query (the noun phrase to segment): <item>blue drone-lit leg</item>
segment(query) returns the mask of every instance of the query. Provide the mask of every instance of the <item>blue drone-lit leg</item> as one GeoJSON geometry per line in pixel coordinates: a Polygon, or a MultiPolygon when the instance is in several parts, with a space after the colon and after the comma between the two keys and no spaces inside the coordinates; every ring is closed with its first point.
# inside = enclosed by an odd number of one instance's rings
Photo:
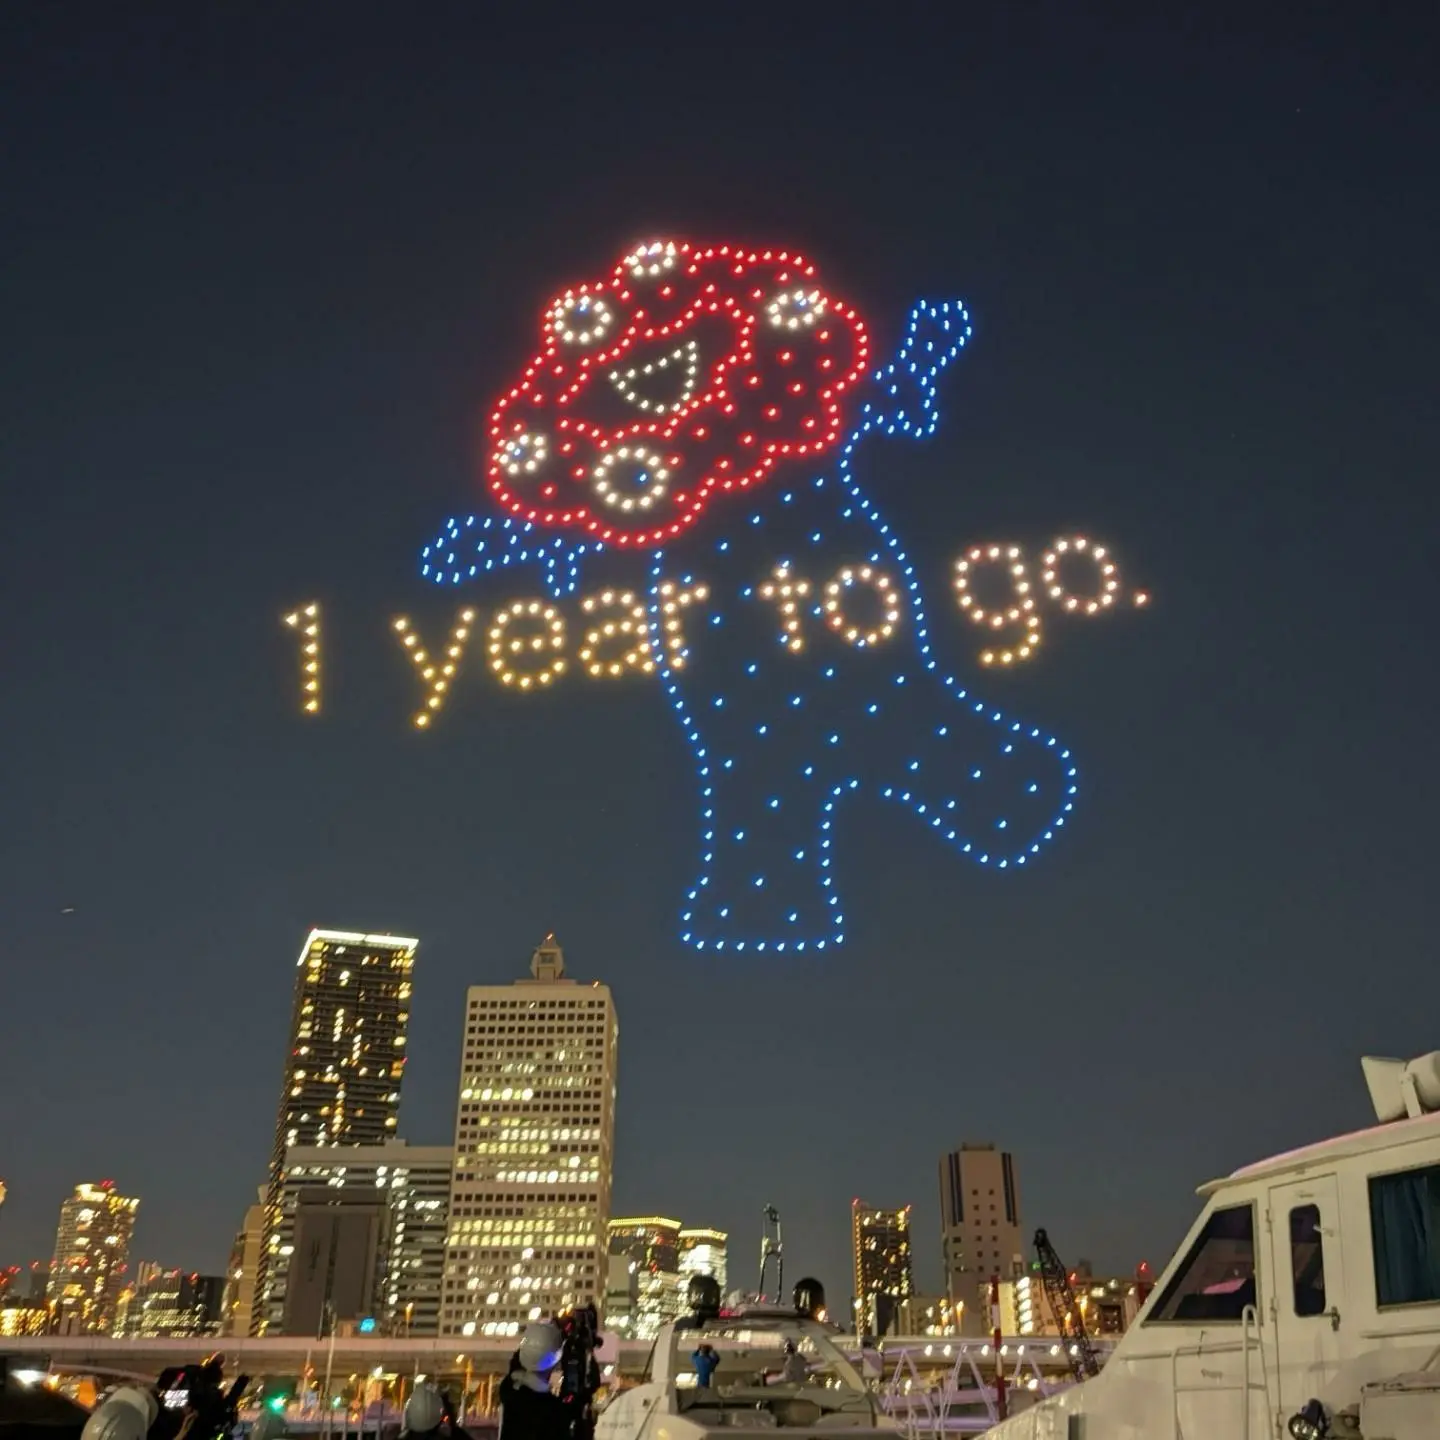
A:
{"type": "Polygon", "coordinates": [[[842,943],[845,920],[833,869],[844,799],[867,793],[908,807],[943,842],[981,865],[1002,869],[1025,866],[1066,823],[1077,787],[1069,753],[1052,736],[981,703],[941,668],[931,646],[919,579],[903,546],[855,482],[850,467],[858,444],[870,431],[924,437],[936,425],[935,379],[970,333],[960,306],[921,306],[897,360],[878,376],[880,395],[843,451],[837,472],[771,495],[718,539],[686,541],[656,559],[651,588],[652,636],[669,696],[695,755],[701,790],[701,872],[684,908],[683,936],[699,948],[790,952],[842,943]]]}
{"type": "Polygon", "coordinates": [[[693,751],[700,783],[702,872],[685,905],[683,938],[701,948],[767,951],[821,949],[843,938],[843,919],[830,875],[828,834],[835,801],[844,786],[843,757],[836,753],[810,758],[804,733],[797,750],[795,731],[809,723],[810,712],[800,715],[808,678],[788,653],[776,658],[775,623],[745,595],[750,577],[743,554],[724,539],[707,555],[704,575],[668,569],[666,555],[657,556],[651,585],[652,647],[659,658],[662,681],[693,751]]]}

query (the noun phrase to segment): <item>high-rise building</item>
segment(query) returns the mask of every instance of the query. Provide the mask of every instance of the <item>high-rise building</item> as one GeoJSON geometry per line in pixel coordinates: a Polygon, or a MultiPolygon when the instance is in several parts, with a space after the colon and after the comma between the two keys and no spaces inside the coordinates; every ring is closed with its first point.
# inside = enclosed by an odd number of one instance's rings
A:
{"type": "Polygon", "coordinates": [[[96,1184],[83,1183],[62,1203],[54,1255],[48,1277],[47,1299],[53,1305],[55,1330],[59,1333],[113,1333],[126,1283],[130,1242],[139,1198],[121,1196],[109,1179],[96,1184]]]}
{"type": "Polygon", "coordinates": [[[954,1311],[947,1297],[940,1295],[927,1295],[916,1293],[900,1303],[896,1310],[893,1328],[893,1334],[907,1337],[930,1336],[947,1336],[956,1333],[954,1311]]]}
{"type": "Polygon", "coordinates": [[[899,1305],[913,1294],[909,1206],[899,1209],[877,1208],[857,1198],[852,1201],[852,1252],[855,1295],[860,1304],[863,1328],[877,1337],[893,1333],[899,1305]]]}
{"type": "Polygon", "coordinates": [[[958,1308],[961,1334],[984,1335],[990,1327],[988,1289],[992,1277],[1010,1281],[1027,1274],[1014,1161],[1011,1153],[998,1151],[993,1144],[965,1144],[942,1158],[939,1168],[943,1257],[947,1296],[958,1308]]]}
{"type": "Polygon", "coordinates": [[[396,1135],[412,987],[412,971],[418,940],[398,936],[315,929],[310,934],[298,959],[290,1035],[266,1193],[264,1227],[256,1280],[257,1303],[252,1306],[250,1334],[262,1334],[273,1309],[269,1297],[272,1273],[277,1267],[279,1211],[286,1151],[295,1146],[377,1145],[396,1135]]]}
{"type": "Polygon", "coordinates": [[[141,1261],[135,1269],[135,1280],[124,1292],[116,1327],[117,1336],[146,1338],[208,1336],[216,1333],[220,1322],[224,1277],[200,1275],[167,1268],[153,1262],[141,1261]]]}
{"type": "Polygon", "coordinates": [[[615,1218],[608,1223],[608,1251],[612,1262],[618,1259],[627,1260],[633,1298],[629,1315],[623,1321],[607,1312],[607,1319],[632,1339],[654,1339],[662,1325],[680,1317],[684,1294],[679,1262],[681,1225],[679,1221],[656,1216],[615,1218]]]}
{"type": "Polygon", "coordinates": [[[28,1298],[42,1305],[46,1302],[49,1286],[50,1262],[38,1259],[30,1263],[30,1280],[28,1292],[28,1298]]]}
{"type": "Polygon", "coordinates": [[[258,1269],[264,1230],[266,1185],[258,1188],[256,1202],[247,1208],[241,1226],[232,1243],[222,1305],[221,1334],[229,1336],[246,1336],[250,1334],[258,1269]]]}
{"type": "Polygon", "coordinates": [[[379,1146],[297,1147],[287,1150],[278,1229],[277,1263],[270,1287],[266,1333],[310,1334],[333,1320],[340,1328],[369,1316],[387,1335],[437,1335],[454,1151],[449,1147],[417,1147],[394,1139],[379,1146]]]}
{"type": "Polygon", "coordinates": [[[440,1331],[441,1335],[516,1335],[529,1320],[604,1298],[613,1155],[618,1027],[611,991],[599,982],[585,984],[566,978],[563,949],[550,934],[531,957],[531,978],[504,985],[470,987],[467,997],[440,1331]]]}
{"type": "Polygon", "coordinates": [[[679,1265],[683,1294],[691,1276],[708,1274],[716,1280],[723,1296],[727,1285],[727,1253],[728,1237],[726,1232],[702,1227],[685,1227],[679,1231],[679,1265]]]}

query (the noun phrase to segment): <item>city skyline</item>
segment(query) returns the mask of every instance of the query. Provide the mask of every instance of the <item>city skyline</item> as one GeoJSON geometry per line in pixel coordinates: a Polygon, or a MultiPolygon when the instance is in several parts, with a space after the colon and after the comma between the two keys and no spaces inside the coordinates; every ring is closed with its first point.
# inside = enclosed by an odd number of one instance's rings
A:
{"type": "MultiPolygon", "coordinates": [[[[231,1334],[263,1327],[273,1333],[295,1333],[296,1322],[306,1334],[316,1323],[314,1315],[301,1323],[289,1318],[284,1271],[268,1279],[249,1257],[259,1252],[273,1223],[272,1247],[286,1270],[294,1263],[296,1207],[309,1194],[324,1198],[313,1186],[351,1188],[345,1199],[362,1199],[355,1191],[407,1184],[400,1199],[401,1243],[393,1247],[388,1227],[359,1243],[372,1256],[373,1284],[363,1283],[337,1321],[353,1324],[362,1310],[386,1326],[412,1329],[418,1304],[420,1333],[432,1333],[441,1325],[443,1254],[451,1243],[448,1233],[455,1146],[417,1146],[398,1134],[399,1079],[389,1074],[369,1098],[383,1102],[367,1120],[362,1105],[346,1118],[345,1085],[334,1066],[355,1066],[373,1047],[373,1042],[341,1041],[350,982],[363,983],[354,966],[399,966],[384,993],[389,1001],[371,996],[365,1003],[373,1018],[383,1018],[383,1050],[403,1045],[414,988],[410,975],[419,940],[388,933],[311,928],[297,962],[289,1048],[276,1137],[298,1142],[302,1133],[316,1144],[283,1146],[282,1186],[261,1185],[258,1203],[246,1210],[246,1222],[236,1234],[224,1274],[224,1329],[231,1334]],[[403,1235],[410,1191],[418,1181],[417,1197],[444,1194],[435,1240],[404,1248],[403,1235]],[[334,1031],[324,1055],[309,1059],[319,1010],[334,1031]],[[402,1299],[394,1290],[401,1269],[423,1266],[425,1275],[418,1288],[412,1283],[402,1299]],[[282,1193],[287,1198],[271,1223],[268,1211],[282,1193]],[[386,1005],[403,1004],[408,1009],[378,1016],[386,1005]],[[307,1077],[306,1069],[323,1064],[331,1068],[307,1077]],[[237,1300],[242,1306],[239,1331],[233,1313],[237,1300]],[[434,1171],[438,1183],[418,1178],[434,1171]],[[358,1132],[373,1143],[354,1141],[358,1132]],[[248,1327],[242,1315],[249,1306],[248,1327]],[[331,1104],[339,1094],[338,1110],[331,1104]]],[[[488,1062],[497,1081],[518,1069],[536,1070],[528,1058],[522,1064],[505,1048],[526,1042],[499,1039],[511,1029],[526,1027],[513,998],[518,987],[529,987],[524,1013],[556,1006],[568,1007],[565,1014],[531,1016],[531,1023],[540,1022],[537,1037],[568,1028],[555,1022],[588,1017],[568,1014],[576,1003],[569,990],[576,983],[565,974],[564,951],[552,933],[531,953],[531,976],[502,986],[470,986],[466,993],[465,1026],[467,1049],[453,1125],[456,1142],[474,1143],[482,1112],[488,1125],[506,1107],[503,1088],[480,1086],[488,1062]],[[507,1007],[500,1016],[481,1013],[495,1006],[507,1007]],[[557,986],[564,999],[556,1001],[550,991],[557,986]],[[489,1048],[498,1041],[501,1047],[491,1059],[489,1048]],[[519,1027],[496,1023],[519,1020],[519,1027]]],[[[1001,1254],[972,1249],[969,1225],[957,1226],[954,1215],[964,1216],[962,1176],[979,1164],[986,1173],[968,1175],[963,1184],[994,1182],[1006,1211],[1006,1243],[1014,1249],[1004,1268],[1007,1275],[1023,1266],[1024,1243],[1019,1234],[1018,1195],[1012,1156],[989,1143],[966,1142],[940,1160],[942,1228],[938,1243],[945,1288],[953,1304],[958,1289],[967,1294],[973,1285],[951,1273],[964,1257],[974,1256],[962,1269],[987,1279],[1001,1254]]],[[[618,1238],[627,1226],[653,1261],[657,1244],[669,1257],[649,1266],[669,1274],[668,1289],[652,1279],[649,1292],[628,1304],[625,1328],[633,1330],[636,1315],[650,1331],[659,1318],[670,1315],[688,1274],[725,1272],[728,1234],[710,1227],[685,1227],[678,1221],[655,1217],[604,1221],[612,1272],[616,1256],[630,1251],[632,1243],[618,1238]]],[[[898,1302],[923,1295],[924,1287],[915,1286],[910,1227],[911,1204],[889,1212],[856,1199],[851,1201],[850,1242],[853,1294],[866,1300],[869,1329],[886,1328],[878,1322],[898,1312],[898,1302]],[[877,1291],[885,1292],[884,1317],[875,1308],[877,1291]]],[[[599,1094],[609,1094],[607,1130],[614,1131],[615,1059],[613,1018],[604,1041],[599,1094]]],[[[603,1254],[597,1261],[592,1296],[599,1302],[609,1290],[603,1254]]],[[[600,1146],[602,1190],[613,1187],[613,1175],[603,1171],[614,1145],[611,1139],[600,1146]]],[[[185,1270],[145,1261],[154,1271],[179,1275],[185,1270]]],[[[602,1004],[614,1007],[607,989],[597,981],[588,987],[606,994],[602,1004]]],[[[125,1201],[131,1222],[140,1201],[125,1201]]],[[[89,1195],[94,1187],[81,1186],[75,1196],[89,1195]]],[[[562,1298],[562,1304],[575,1303],[579,1292],[562,1298]]],[[[543,1102],[519,1105],[519,1110],[537,1109],[543,1102]]],[[[476,1199],[460,1184],[463,1201],[476,1199]]],[[[458,1332],[459,1321],[452,1312],[449,1325],[458,1332]]],[[[560,1041],[543,1037],[541,1044],[552,1047],[560,1041]]],[[[422,1209],[437,1203],[420,1198],[422,1209]]],[[[555,1051],[557,1064],[565,1052],[555,1051]]]]}
{"type": "MultiPolygon", "coordinates": [[[[1211,1176],[1368,1119],[1356,1057],[1433,1049],[1431,721],[1432,480],[1440,455],[1431,384],[1433,16],[1292,6],[1111,11],[937,6],[922,19],[756,29],[722,13],[677,11],[646,27],[583,13],[557,29],[527,9],[289,15],[279,28],[253,12],[19,6],[0,61],[14,144],[0,158],[9,209],[0,440],[5,473],[2,899],[10,943],[0,1084],[34,1100],[8,1118],[0,1256],[48,1256],[58,1204],[76,1182],[110,1174],[141,1197],[136,1254],[216,1273],[270,1151],[294,944],[316,922],[424,936],[401,1130],[417,1144],[447,1144],[461,1044],[452,1016],[468,985],[495,982],[551,928],[612,988],[626,1024],[614,1207],[700,1218],[732,1234],[736,1274],[750,1270],[764,1204],[785,1215],[787,1272],[849,1273],[848,1198],[912,1202],[918,1287],[938,1293],[936,1157],[963,1138],[992,1136],[1021,1160],[1024,1217],[1109,1273],[1165,1259],[1211,1176]],[[937,384],[932,437],[868,435],[847,471],[879,510],[923,590],[936,672],[1074,750],[1074,821],[1019,873],[961,862],[903,794],[930,805],[928,753],[893,753],[892,797],[846,792],[823,821],[802,783],[815,732],[748,729],[747,663],[805,677],[798,716],[819,715],[826,676],[806,667],[878,599],[832,546],[835,525],[782,537],[774,501],[838,470],[837,449],[777,465],[740,574],[711,545],[757,510],[715,499],[672,557],[699,581],[775,588],[680,618],[698,661],[738,659],[686,732],[661,672],[593,675],[581,657],[601,576],[504,568],[440,586],[419,567],[449,518],[495,519],[490,419],[542,345],[547,313],[637,245],[668,239],[798,251],[866,326],[872,366],[891,363],[916,305],[962,304],[973,332],[937,384]],[[521,694],[489,665],[488,633],[501,607],[545,598],[563,618],[565,674],[521,694]],[[1057,609],[1043,557],[1078,535],[1097,538],[1149,605],[1103,616],[1057,609]],[[805,838],[762,856],[761,828],[717,810],[715,880],[707,890],[699,743],[725,786],[733,758],[805,838]],[[807,942],[836,922],[782,907],[790,864],[815,865],[822,834],[845,941],[816,955],[807,942]],[[679,937],[720,934],[727,918],[686,900],[747,879],[745,932],[807,950],[698,952],[679,937]],[[1030,657],[984,664],[975,609],[1021,609],[1004,641],[1029,634],[1027,597],[1043,628],[1030,657]],[[805,650],[781,652],[786,582],[841,607],[801,617],[805,650]],[[1023,553],[1030,592],[958,561],[1001,542],[1023,553]],[[310,604],[318,604],[319,710],[303,706],[310,604]],[[1404,1005],[1354,1006],[1357,966],[1404,1005]],[[477,611],[456,675],[443,674],[458,618],[477,611]],[[596,97],[596,75],[645,74],[641,84],[596,97]],[[432,725],[411,723],[452,677],[432,725]]],[[[834,732],[841,773],[874,780],[867,704],[834,732]]]]}

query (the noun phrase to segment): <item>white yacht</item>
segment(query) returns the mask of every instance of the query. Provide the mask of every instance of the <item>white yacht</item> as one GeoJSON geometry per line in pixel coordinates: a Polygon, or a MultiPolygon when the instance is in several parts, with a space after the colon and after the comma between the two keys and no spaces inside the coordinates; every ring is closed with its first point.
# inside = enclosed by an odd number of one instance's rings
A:
{"type": "Polygon", "coordinates": [[[1138,1316],[1098,1376],[1033,1405],[986,1432],[990,1440],[1270,1440],[1440,1440],[1440,1051],[1409,1062],[1368,1058],[1362,1062],[1378,1124],[1262,1161],[1201,1187],[1205,1205],[1138,1316]]]}
{"type": "Polygon", "coordinates": [[[809,1436],[856,1440],[856,1430],[886,1431],[898,1437],[899,1427],[885,1415],[875,1394],[832,1338],[834,1331],[823,1319],[823,1293],[814,1285],[812,1303],[805,1302],[806,1281],[797,1287],[797,1308],[748,1303],[721,1312],[717,1288],[709,1298],[697,1297],[692,1280],[695,1315],[661,1327],[641,1383],[616,1394],[596,1418],[596,1440],[705,1440],[715,1432],[788,1430],[809,1436]]]}

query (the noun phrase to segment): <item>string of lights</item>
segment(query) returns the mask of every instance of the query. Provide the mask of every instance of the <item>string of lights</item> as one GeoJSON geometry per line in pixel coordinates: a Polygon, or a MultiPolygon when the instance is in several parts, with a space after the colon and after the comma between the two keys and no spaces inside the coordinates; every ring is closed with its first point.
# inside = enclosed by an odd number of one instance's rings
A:
{"type": "Polygon", "coordinates": [[[318,602],[311,602],[283,617],[284,624],[298,633],[300,644],[300,705],[303,714],[317,715],[321,708],[321,692],[320,607],[318,602]]]}

